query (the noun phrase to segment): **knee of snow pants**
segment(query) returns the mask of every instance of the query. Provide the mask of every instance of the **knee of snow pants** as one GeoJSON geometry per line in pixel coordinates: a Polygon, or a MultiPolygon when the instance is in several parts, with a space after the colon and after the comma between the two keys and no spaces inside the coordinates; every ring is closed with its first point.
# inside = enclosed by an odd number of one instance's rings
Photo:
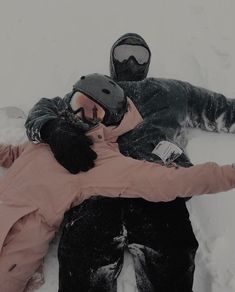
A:
{"type": "Polygon", "coordinates": [[[131,200],[125,211],[125,221],[128,234],[128,247],[134,259],[137,285],[140,291],[157,291],[162,292],[171,291],[192,291],[194,268],[195,267],[194,260],[196,251],[198,247],[198,243],[193,232],[187,209],[184,201],[180,199],[167,203],[153,203],[138,199],[131,200]]]}
{"type": "MultiPolygon", "coordinates": [[[[41,216],[33,212],[17,221],[10,230],[5,240],[0,256],[0,291],[9,292],[24,292],[33,275],[39,268],[42,264],[43,258],[46,254],[50,240],[54,237],[54,230],[42,221],[41,216]]],[[[33,286],[33,282],[29,284],[33,286]]]]}
{"type": "Polygon", "coordinates": [[[67,212],[63,224],[64,225],[58,251],[59,265],[59,292],[66,292],[87,291],[91,292],[99,291],[116,292],[117,283],[116,279],[122,267],[124,251],[124,244],[125,236],[123,236],[122,216],[122,212],[119,200],[113,205],[115,199],[94,197],[67,212]]]}
{"type": "Polygon", "coordinates": [[[160,250],[156,251],[148,247],[137,244],[129,244],[128,248],[133,257],[135,269],[136,276],[136,280],[138,291],[143,292],[192,292],[194,269],[194,261],[195,251],[179,250],[168,250],[166,254],[166,252],[160,250]]]}

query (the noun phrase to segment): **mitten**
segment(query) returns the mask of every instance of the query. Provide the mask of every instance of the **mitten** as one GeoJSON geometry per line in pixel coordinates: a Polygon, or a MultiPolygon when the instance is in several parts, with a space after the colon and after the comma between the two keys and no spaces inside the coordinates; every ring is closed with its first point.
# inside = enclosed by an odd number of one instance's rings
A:
{"type": "Polygon", "coordinates": [[[91,139],[85,135],[85,131],[69,123],[63,119],[56,118],[45,123],[41,129],[40,133],[43,141],[50,145],[52,151],[56,160],[65,168],[71,173],[74,174],[78,173],[80,171],[87,171],[95,166],[94,161],[97,157],[97,154],[90,147],[93,143],[91,139]]]}

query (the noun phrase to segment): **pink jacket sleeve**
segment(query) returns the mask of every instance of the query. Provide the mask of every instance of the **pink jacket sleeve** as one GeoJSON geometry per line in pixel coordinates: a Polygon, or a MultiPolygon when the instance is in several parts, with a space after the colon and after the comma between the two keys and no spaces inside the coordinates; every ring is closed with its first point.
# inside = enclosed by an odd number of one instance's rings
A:
{"type": "Polygon", "coordinates": [[[13,163],[20,155],[24,149],[25,145],[26,144],[23,144],[15,146],[7,144],[0,144],[0,166],[7,168],[9,168],[13,163]]]}
{"type": "Polygon", "coordinates": [[[229,165],[220,166],[212,162],[201,164],[186,168],[181,167],[177,168],[172,167],[170,168],[143,161],[136,164],[135,172],[133,173],[129,187],[125,191],[122,195],[124,196],[128,196],[128,192],[132,194],[132,196],[138,197],[142,196],[144,199],[155,202],[162,201],[169,201],[173,200],[177,197],[186,197],[198,195],[216,193],[229,190],[235,187],[235,169],[229,165]]]}

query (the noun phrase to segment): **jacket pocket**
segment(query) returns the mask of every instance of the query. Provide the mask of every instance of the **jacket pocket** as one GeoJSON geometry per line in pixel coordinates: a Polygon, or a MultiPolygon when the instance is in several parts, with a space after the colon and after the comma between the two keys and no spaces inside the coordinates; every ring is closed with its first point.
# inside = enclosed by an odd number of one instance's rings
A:
{"type": "Polygon", "coordinates": [[[23,217],[37,210],[38,209],[37,207],[23,206],[18,206],[9,204],[2,202],[0,202],[0,255],[4,244],[4,242],[10,230],[17,221],[23,217]]]}

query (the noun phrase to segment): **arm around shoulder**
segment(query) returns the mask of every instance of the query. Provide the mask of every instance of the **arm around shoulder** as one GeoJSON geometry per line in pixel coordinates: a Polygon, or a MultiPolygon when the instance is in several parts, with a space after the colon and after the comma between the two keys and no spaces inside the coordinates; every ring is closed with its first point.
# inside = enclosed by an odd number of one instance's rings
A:
{"type": "Polygon", "coordinates": [[[43,139],[41,138],[41,134],[40,132],[42,127],[49,121],[58,118],[62,112],[66,109],[66,104],[63,99],[59,97],[56,97],[51,99],[49,98],[41,98],[34,106],[30,111],[26,121],[25,124],[26,132],[29,139],[30,140],[36,143],[43,142],[43,139]]]}

